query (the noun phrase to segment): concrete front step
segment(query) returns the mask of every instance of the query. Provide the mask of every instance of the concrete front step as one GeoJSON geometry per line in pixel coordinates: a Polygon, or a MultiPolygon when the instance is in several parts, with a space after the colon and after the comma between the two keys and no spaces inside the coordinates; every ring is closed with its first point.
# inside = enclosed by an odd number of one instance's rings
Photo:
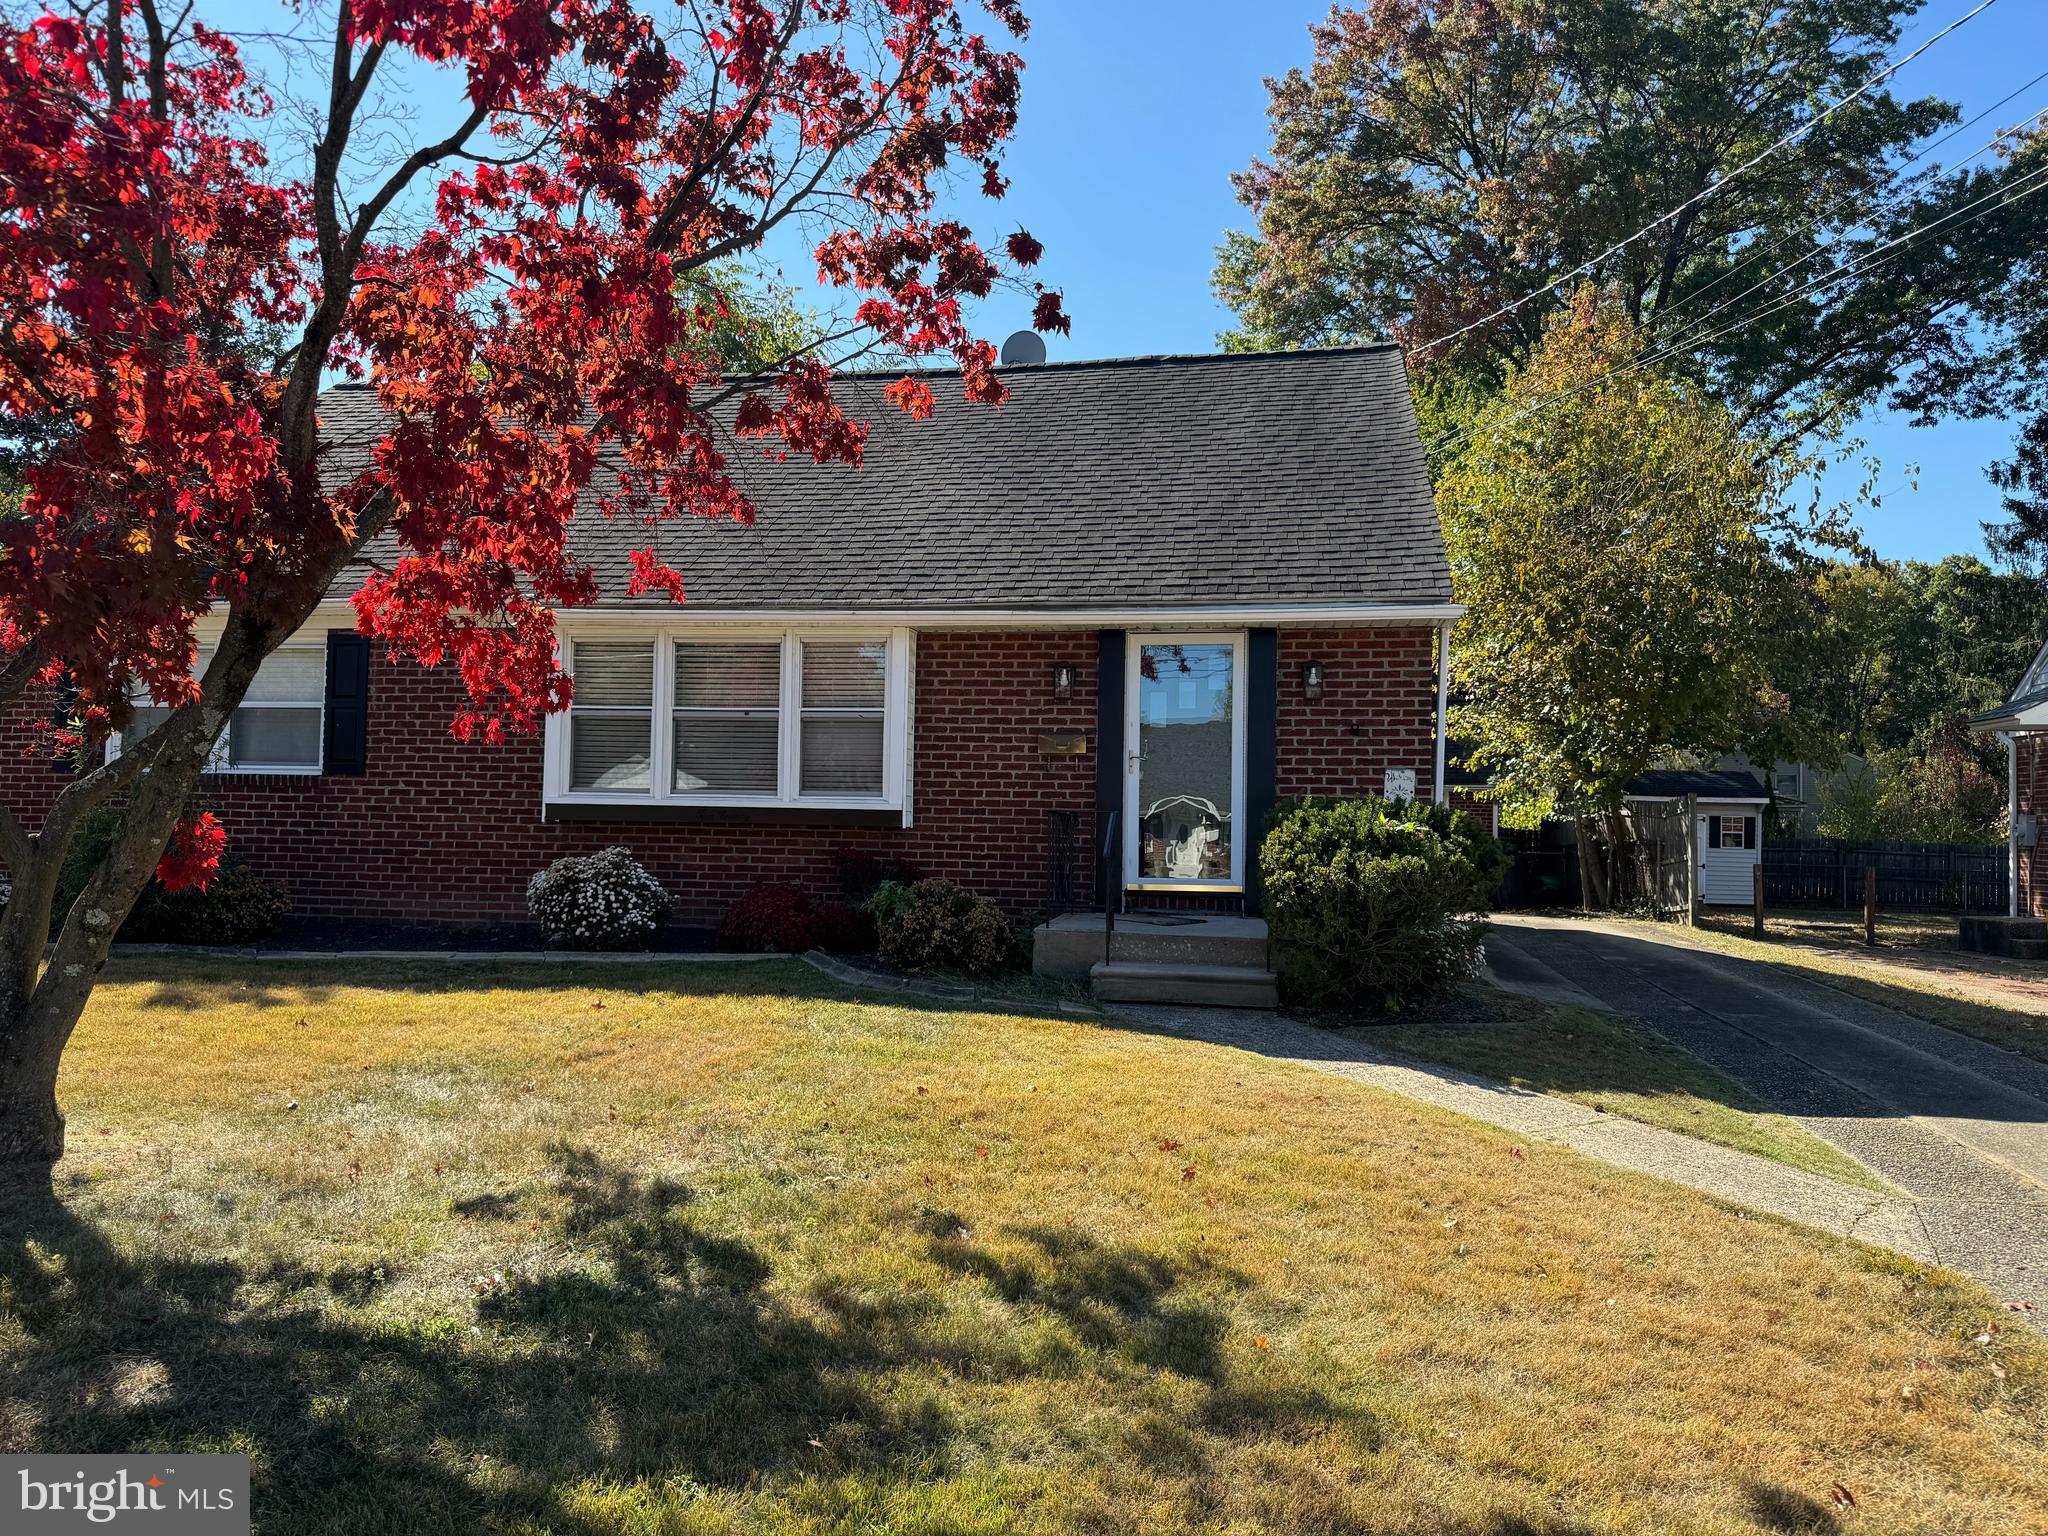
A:
{"type": "Polygon", "coordinates": [[[1093,995],[1101,1001],[1270,1009],[1278,1007],[1277,979],[1273,972],[1244,966],[1115,961],[1095,964],[1089,972],[1093,995]]]}
{"type": "MultiPolygon", "coordinates": [[[[1270,964],[1267,927],[1262,919],[1230,914],[1131,914],[1117,916],[1107,958],[1113,962],[1242,967],[1261,971],[1270,964]]],[[[1033,968],[1038,974],[1080,979],[1105,960],[1104,929],[1102,914],[1068,914],[1040,926],[1034,933],[1033,968]]]]}

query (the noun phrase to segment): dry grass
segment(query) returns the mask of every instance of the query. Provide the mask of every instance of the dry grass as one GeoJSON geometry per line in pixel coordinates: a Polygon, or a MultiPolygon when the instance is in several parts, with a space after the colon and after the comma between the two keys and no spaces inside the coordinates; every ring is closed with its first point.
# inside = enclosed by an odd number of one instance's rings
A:
{"type": "Polygon", "coordinates": [[[1557,1094],[1596,1109],[1744,1151],[1857,1186],[1882,1191],[1890,1187],[1851,1156],[1804,1128],[1795,1118],[1772,1112],[1741,1084],[1691,1055],[1637,1020],[1581,1008],[1555,1006],[1489,988],[1473,988],[1435,1016],[1367,1030],[1370,1044],[1536,1091],[1557,1094]]]}
{"type": "Polygon", "coordinates": [[[1384,1095],[1234,1052],[1077,1021],[850,1000],[796,965],[500,972],[150,960],[113,966],[76,1041],[64,1086],[73,1132],[58,1199],[15,1199],[0,1252],[0,1447],[244,1449],[257,1459],[260,1532],[1345,1532],[1483,1536],[1805,1531],[2007,1533],[2048,1522],[2048,1363],[2040,1346],[1975,1288],[1384,1095]]]}
{"type": "Polygon", "coordinates": [[[1687,930],[1660,924],[1664,933],[1749,960],[1759,961],[2043,1061],[2048,1061],[2048,967],[1956,950],[1954,922],[1907,915],[1881,919],[1878,949],[1864,948],[1860,915],[1850,924],[1842,914],[1767,915],[1767,937],[1762,942],[1751,937],[1747,918],[1735,924],[1722,912],[1687,930]]]}

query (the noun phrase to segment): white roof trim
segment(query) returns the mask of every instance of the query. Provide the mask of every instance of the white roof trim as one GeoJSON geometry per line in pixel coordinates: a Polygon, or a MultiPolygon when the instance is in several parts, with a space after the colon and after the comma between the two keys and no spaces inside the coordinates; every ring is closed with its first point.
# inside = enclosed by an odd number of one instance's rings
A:
{"type": "MultiPolygon", "coordinates": [[[[1752,804],[1761,805],[1769,803],[1769,796],[1698,795],[1694,797],[1696,805],[1721,804],[1752,804]]],[[[1640,801],[1656,803],[1667,803],[1673,799],[1686,797],[1645,794],[1625,794],[1625,801],[1640,801]]]]}
{"type": "MultiPolygon", "coordinates": [[[[764,626],[947,629],[1198,628],[1327,624],[1439,624],[1457,621],[1467,610],[1457,603],[1415,604],[1360,602],[1344,603],[1179,605],[1142,608],[1125,607],[1027,608],[872,608],[866,609],[698,607],[692,604],[558,609],[555,614],[560,627],[588,632],[607,627],[638,629],[650,625],[724,627],[764,626]]],[[[322,603],[308,624],[354,628],[356,610],[346,601],[322,603]]]]}

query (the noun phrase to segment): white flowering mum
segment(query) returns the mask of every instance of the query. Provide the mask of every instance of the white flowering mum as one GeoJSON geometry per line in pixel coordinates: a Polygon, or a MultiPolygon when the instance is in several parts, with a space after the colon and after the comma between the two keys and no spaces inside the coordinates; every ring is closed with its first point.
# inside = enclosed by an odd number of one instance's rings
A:
{"type": "Polygon", "coordinates": [[[532,877],[527,888],[528,911],[541,925],[552,945],[582,949],[623,949],[643,946],[671,907],[671,898],[659,882],[624,848],[613,846],[591,855],[559,859],[532,877]]]}

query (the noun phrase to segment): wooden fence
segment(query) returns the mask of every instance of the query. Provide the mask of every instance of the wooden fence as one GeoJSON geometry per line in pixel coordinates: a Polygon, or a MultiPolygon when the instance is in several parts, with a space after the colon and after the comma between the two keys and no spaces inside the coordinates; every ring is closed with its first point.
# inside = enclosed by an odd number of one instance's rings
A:
{"type": "Polygon", "coordinates": [[[2007,909],[2009,882],[2008,852],[2004,845],[1872,843],[1825,839],[1766,842],[1762,850],[1766,906],[1814,906],[1849,909],[1861,906],[1865,868],[1875,867],[1878,873],[1878,903],[1880,910],[2003,914],[2007,909]]]}

